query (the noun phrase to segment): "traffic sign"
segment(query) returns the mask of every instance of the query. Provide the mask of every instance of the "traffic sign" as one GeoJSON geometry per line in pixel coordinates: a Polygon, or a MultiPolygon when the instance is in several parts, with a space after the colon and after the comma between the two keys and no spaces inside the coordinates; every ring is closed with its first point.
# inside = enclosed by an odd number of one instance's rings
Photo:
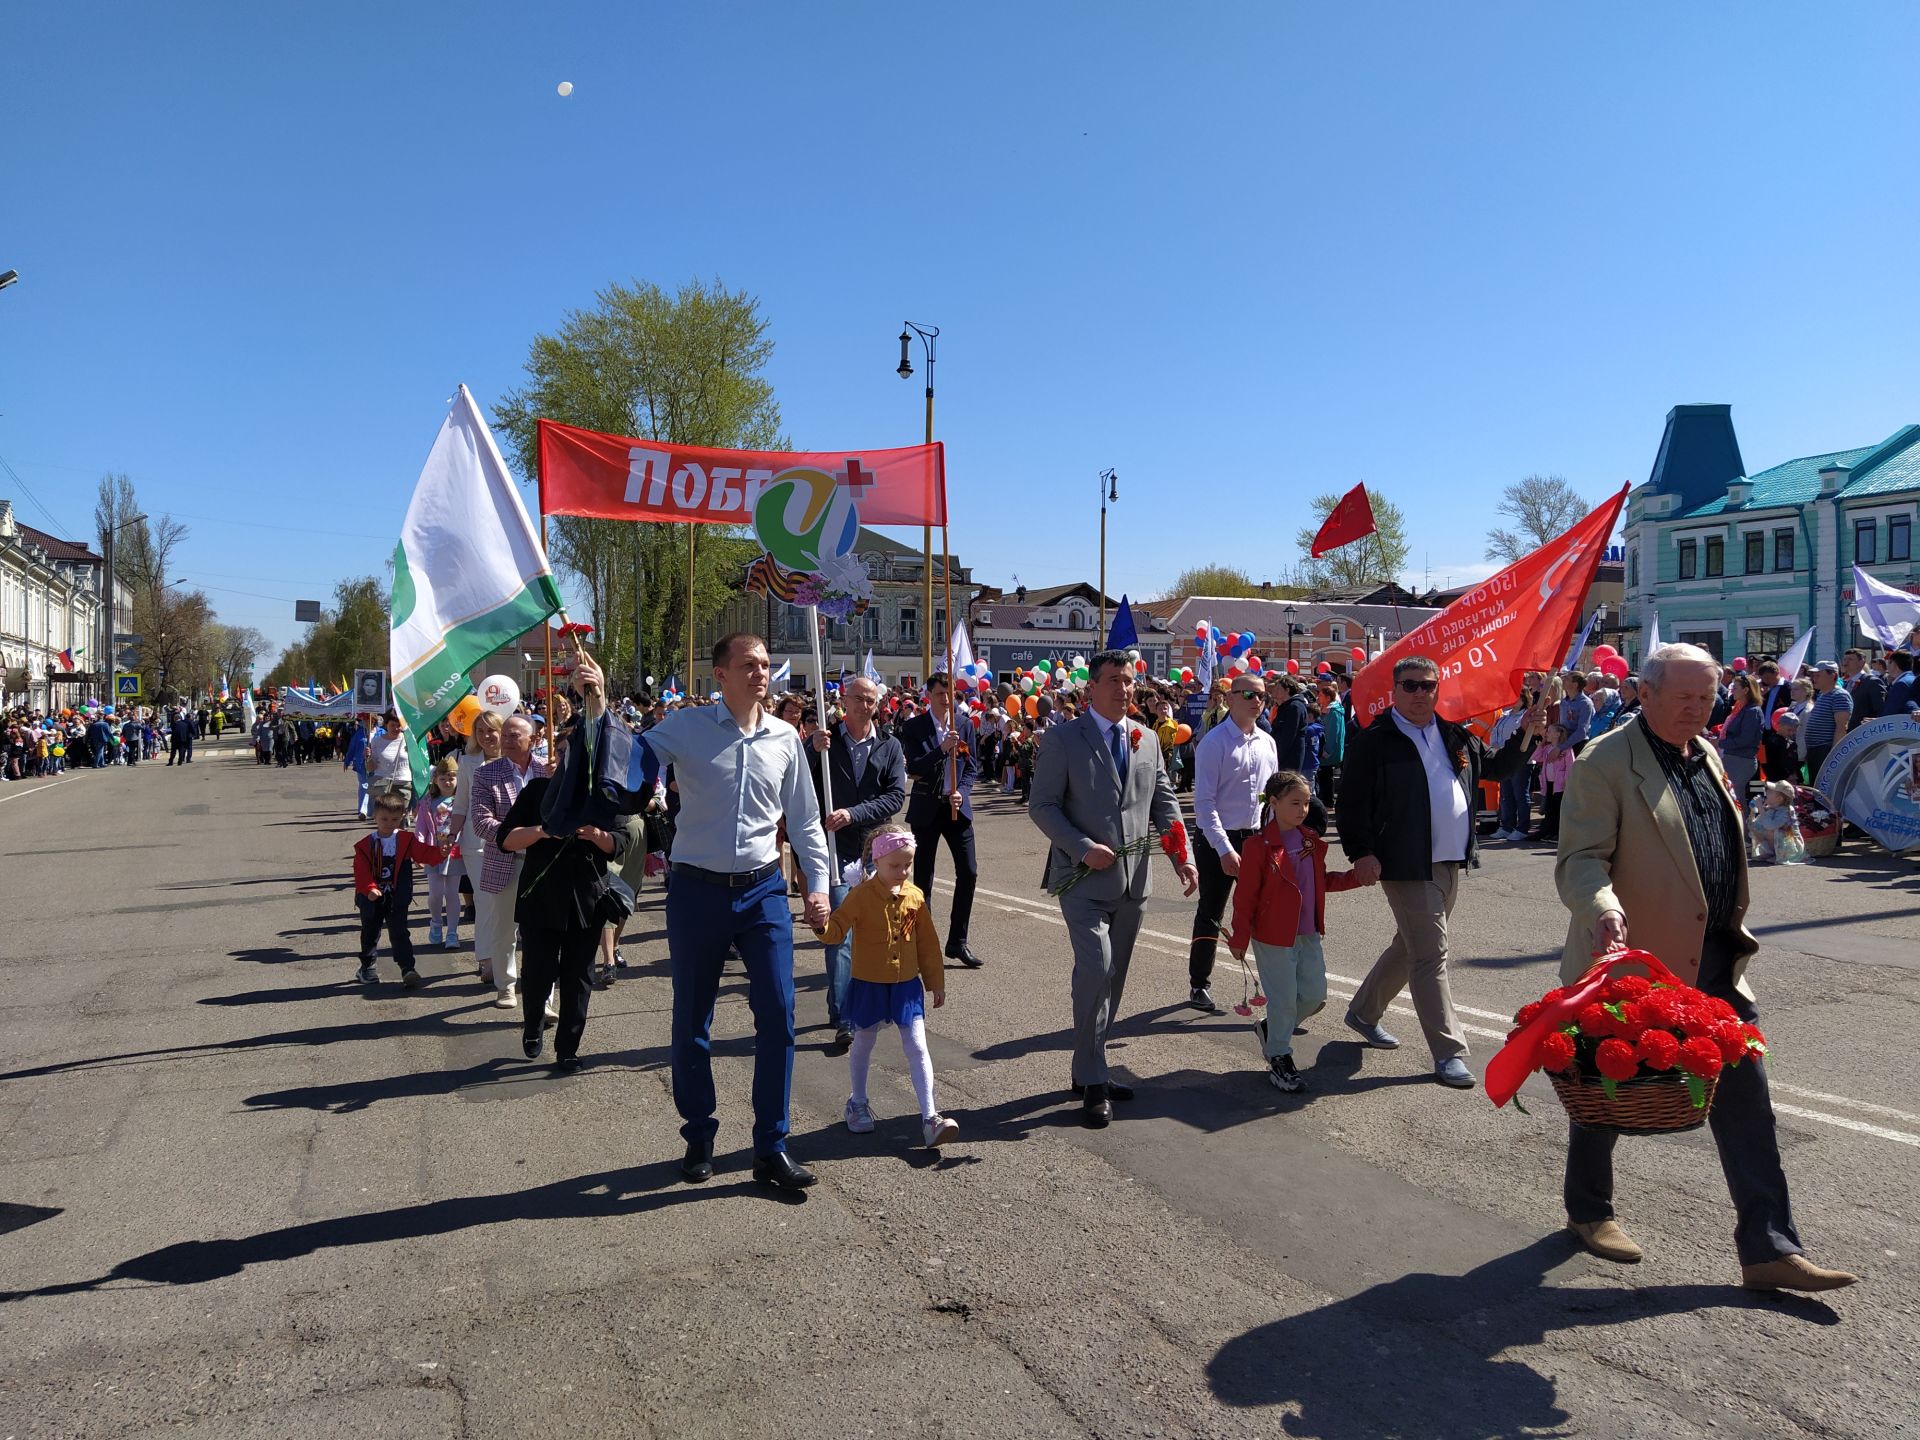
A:
{"type": "Polygon", "coordinates": [[[140,634],[117,632],[113,636],[113,643],[121,645],[138,645],[143,642],[143,638],[140,634]]]}
{"type": "Polygon", "coordinates": [[[117,672],[114,677],[114,694],[117,699],[132,699],[137,700],[143,698],[142,679],[139,673],[123,673],[117,672]]]}

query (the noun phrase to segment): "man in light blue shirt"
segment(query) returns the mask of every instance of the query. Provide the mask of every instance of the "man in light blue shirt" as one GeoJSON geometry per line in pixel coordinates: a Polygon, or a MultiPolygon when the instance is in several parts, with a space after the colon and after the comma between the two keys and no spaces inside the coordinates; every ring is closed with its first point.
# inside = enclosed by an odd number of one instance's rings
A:
{"type": "Polygon", "coordinates": [[[672,1033],[673,1092],[687,1146],[681,1173],[692,1183],[711,1178],[716,1100],[712,1076],[710,1029],[725,957],[736,949],[746,964],[756,1036],[753,1084],[755,1179],[786,1189],[805,1189],[816,1177],[785,1153],[795,1039],[792,920],[779,860],[777,826],[782,819],[806,879],[805,919],[816,928],[827,922],[830,865],[813,784],[797,730],[769,714],[763,706],[770,670],[765,644],[750,632],[723,637],[711,652],[720,703],[674,711],[641,738],[659,767],[672,766],[680,800],[666,909],[673,994],[672,1033]]]}
{"type": "Polygon", "coordinates": [[[1566,743],[1578,753],[1590,737],[1590,732],[1595,713],[1593,701],[1586,695],[1586,677],[1578,672],[1569,672],[1564,678],[1564,698],[1560,701],[1558,714],[1559,722],[1566,729],[1566,743]]]}

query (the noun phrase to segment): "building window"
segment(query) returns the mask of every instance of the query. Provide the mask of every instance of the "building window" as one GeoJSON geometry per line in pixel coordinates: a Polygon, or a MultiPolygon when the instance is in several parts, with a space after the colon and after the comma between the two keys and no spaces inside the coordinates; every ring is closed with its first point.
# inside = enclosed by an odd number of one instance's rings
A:
{"type": "Polygon", "coordinates": [[[1637,590],[1639,586],[1638,559],[1637,547],[1629,550],[1627,560],[1627,589],[1632,590],[1637,590]]]}
{"type": "Polygon", "coordinates": [[[1679,541],[1677,546],[1678,558],[1678,579],[1683,580],[1692,580],[1698,576],[1697,544],[1693,539],[1679,541]]]}
{"type": "Polygon", "coordinates": [[[1333,621],[1330,625],[1329,641],[1334,644],[1345,644],[1345,628],[1343,623],[1333,621]]]}
{"type": "Polygon", "coordinates": [[[945,611],[938,611],[933,615],[934,641],[936,646],[944,647],[947,640],[947,616],[945,611]]]}
{"type": "Polygon", "coordinates": [[[1855,521],[1855,548],[1854,561],[1859,564],[1872,564],[1876,562],[1876,522],[1870,518],[1855,521]]]}
{"type": "Polygon", "coordinates": [[[1745,633],[1745,654],[1751,657],[1769,656],[1777,658],[1791,647],[1795,638],[1794,631],[1782,628],[1748,628],[1745,633]]]}
{"type": "Polygon", "coordinates": [[[1077,631],[1083,628],[1083,618],[1079,611],[1071,611],[1066,618],[1066,628],[1077,631]]]}
{"type": "Polygon", "coordinates": [[[917,607],[902,606],[899,612],[899,644],[918,644],[918,620],[917,607]]]}
{"type": "Polygon", "coordinates": [[[1765,535],[1760,532],[1749,532],[1744,536],[1745,552],[1745,574],[1761,574],[1765,568],[1765,535]]]}
{"type": "Polygon", "coordinates": [[[870,645],[879,644],[881,639],[881,617],[877,606],[870,605],[863,613],[862,633],[865,641],[870,645]]]}
{"type": "Polygon", "coordinates": [[[1911,559],[1911,518],[1906,516],[1893,516],[1888,521],[1889,531],[1887,553],[1887,560],[1892,561],[1906,561],[1911,559]]]}
{"type": "Polygon", "coordinates": [[[806,624],[806,612],[799,607],[789,605],[784,609],[782,631],[783,639],[788,642],[801,643],[807,641],[806,624]]]}
{"type": "Polygon", "coordinates": [[[1724,642],[1724,637],[1722,631],[1698,632],[1689,632],[1681,631],[1677,637],[1680,643],[1694,645],[1706,650],[1717,660],[1721,659],[1724,642]]]}
{"type": "Polygon", "coordinates": [[[1774,531],[1774,567],[1776,571],[1792,571],[1795,567],[1795,556],[1794,533],[1791,529],[1779,529],[1774,531]]]}
{"type": "Polygon", "coordinates": [[[1725,539],[1719,536],[1709,536],[1705,542],[1705,572],[1707,577],[1714,578],[1725,576],[1724,558],[1725,539]]]}

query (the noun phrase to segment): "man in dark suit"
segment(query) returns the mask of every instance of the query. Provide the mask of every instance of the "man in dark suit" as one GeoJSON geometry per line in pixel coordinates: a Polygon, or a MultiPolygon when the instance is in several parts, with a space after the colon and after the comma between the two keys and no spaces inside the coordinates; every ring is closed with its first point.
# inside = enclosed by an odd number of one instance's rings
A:
{"type": "MultiPolygon", "coordinates": [[[[808,758],[835,862],[829,886],[829,904],[837,909],[852,888],[845,877],[863,862],[868,832],[897,815],[906,801],[905,761],[900,741],[882,735],[873,721],[879,698],[878,685],[864,676],[849,677],[842,686],[844,720],[811,737],[808,758]],[[820,778],[823,753],[831,786],[831,809],[820,778]]],[[[849,942],[826,945],[828,1019],[835,1029],[833,1053],[845,1052],[853,1038],[842,1017],[850,978],[849,942]]]]}
{"type": "Polygon", "coordinates": [[[955,711],[950,677],[944,672],[934,674],[927,683],[927,709],[898,728],[906,769],[914,782],[905,816],[916,840],[913,883],[931,899],[937,843],[944,841],[955,864],[954,893],[944,954],[974,969],[985,963],[968,946],[969,923],[978,874],[972,820],[971,793],[978,775],[976,734],[971,720],[955,711]]]}

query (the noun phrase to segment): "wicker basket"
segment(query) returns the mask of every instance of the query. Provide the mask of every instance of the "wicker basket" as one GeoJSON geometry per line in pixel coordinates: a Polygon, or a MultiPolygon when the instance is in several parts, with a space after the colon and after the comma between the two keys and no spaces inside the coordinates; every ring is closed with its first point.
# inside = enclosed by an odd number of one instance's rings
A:
{"type": "Polygon", "coordinates": [[[1704,1079],[1705,1105],[1695,1108],[1683,1075],[1678,1070],[1614,1083],[1614,1098],[1609,1099],[1598,1077],[1548,1072],[1548,1078],[1571,1119],[1587,1128],[1621,1134],[1667,1133],[1697,1129],[1708,1119],[1717,1087],[1719,1075],[1704,1079]]]}

